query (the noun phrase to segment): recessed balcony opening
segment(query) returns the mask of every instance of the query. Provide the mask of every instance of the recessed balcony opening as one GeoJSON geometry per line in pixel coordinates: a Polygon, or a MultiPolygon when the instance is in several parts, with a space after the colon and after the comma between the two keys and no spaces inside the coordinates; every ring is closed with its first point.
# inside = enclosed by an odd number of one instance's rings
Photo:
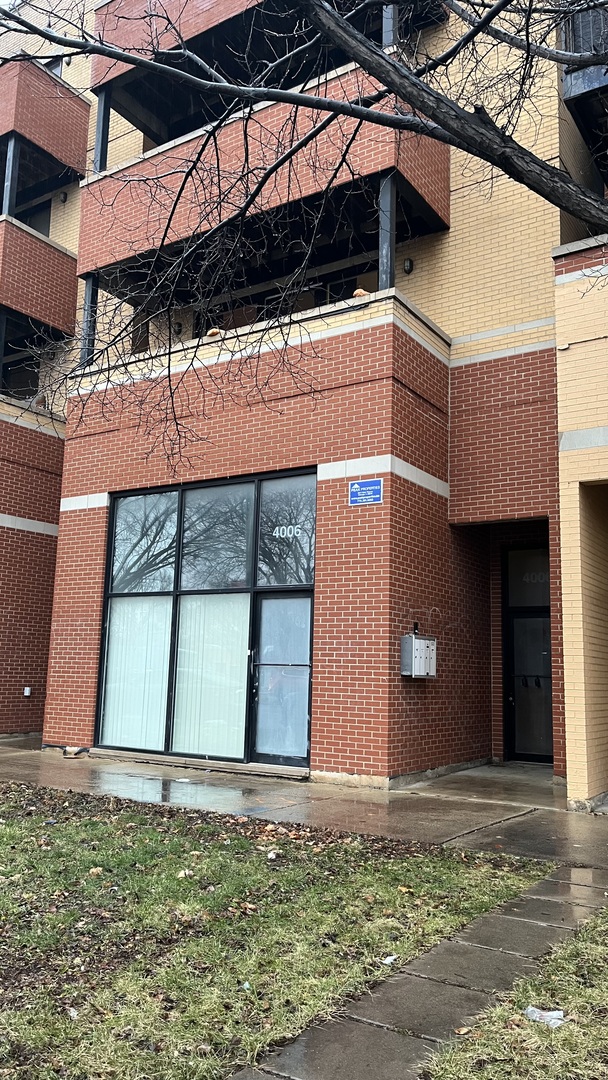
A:
{"type": "Polygon", "coordinates": [[[43,236],[49,236],[51,207],[50,195],[60,188],[74,182],[78,177],[75,171],[56,160],[52,156],[20,136],[11,133],[0,138],[0,188],[5,194],[1,212],[19,220],[43,236]]]}
{"type": "Polygon", "coordinates": [[[62,335],[12,310],[0,306],[0,394],[26,401],[34,398],[39,391],[41,368],[44,364],[44,358],[50,356],[54,343],[62,339],[62,335]]]}
{"type": "MultiPolygon", "coordinates": [[[[563,79],[563,92],[565,101],[590,151],[603,183],[598,178],[597,193],[602,193],[604,184],[608,183],[608,75],[605,64],[579,70],[566,70],[563,79]]],[[[568,18],[564,25],[564,42],[567,50],[576,53],[604,53],[608,51],[608,11],[595,7],[585,10],[580,10],[568,18]]]]}
{"type": "Polygon", "coordinates": [[[391,173],[337,187],[328,193],[289,203],[268,212],[246,218],[209,237],[204,235],[101,271],[99,290],[133,307],[131,350],[136,353],[157,349],[259,323],[294,316],[304,320],[308,311],[393,286],[390,271],[397,243],[446,227],[398,173],[391,173]],[[382,209],[382,184],[393,188],[386,215],[382,209]]]}
{"type": "MultiPolygon", "coordinates": [[[[265,0],[188,41],[187,48],[205,63],[212,59],[215,71],[229,83],[281,85],[285,89],[303,84],[337,69],[349,61],[341,50],[323,44],[307,47],[317,35],[276,0],[265,0]]],[[[103,93],[111,95],[111,107],[145,135],[147,149],[167,143],[228,115],[231,110],[241,108],[219,94],[199,93],[195,88],[172,77],[139,70],[131,70],[104,84],[103,93]]],[[[396,5],[399,38],[411,37],[425,26],[444,21],[445,13],[438,2],[425,3],[421,1],[412,6],[396,5]]],[[[376,43],[386,42],[386,19],[383,15],[386,5],[376,3],[369,5],[353,4],[352,25],[376,43]]],[[[184,57],[180,48],[159,55],[159,59],[168,66],[205,79],[206,71],[193,60],[184,57]]]]}

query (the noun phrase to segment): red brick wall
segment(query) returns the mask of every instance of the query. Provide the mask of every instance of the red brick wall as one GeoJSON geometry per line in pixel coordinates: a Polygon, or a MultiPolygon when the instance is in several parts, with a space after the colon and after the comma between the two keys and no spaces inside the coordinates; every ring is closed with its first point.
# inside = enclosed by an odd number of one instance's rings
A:
{"type": "Polygon", "coordinates": [[[106,555],[107,511],[103,509],[67,512],[61,515],[51,633],[47,690],[47,705],[44,724],[44,742],[51,745],[90,746],[93,741],[102,617],[103,587],[106,555]]]}
{"type": "MultiPolygon", "coordinates": [[[[0,734],[42,730],[56,547],[56,537],[13,528],[0,527],[0,734]],[[33,689],[29,699],[22,696],[25,685],[33,689]]],[[[61,439],[46,435],[6,422],[0,422],[0,514],[27,518],[51,524],[58,522],[63,444],[61,439]]]]}
{"type": "Polygon", "coordinates": [[[558,462],[556,360],[554,348],[522,353],[515,356],[474,363],[452,369],[450,375],[450,519],[454,524],[526,517],[558,516],[558,462]]]}
{"type": "Polygon", "coordinates": [[[491,753],[489,715],[489,649],[488,556],[475,534],[447,526],[447,500],[396,476],[386,477],[384,507],[348,508],[344,482],[319,483],[319,557],[315,585],[315,676],[313,694],[312,769],[392,776],[490,757],[491,753]],[[400,637],[411,630],[417,621],[422,634],[437,635],[438,677],[432,680],[403,679],[400,674],[400,637]]]}
{"type": "MultiPolygon", "coordinates": [[[[491,555],[497,542],[479,522],[458,528],[449,524],[447,499],[392,474],[385,477],[385,497],[382,506],[348,508],[346,479],[318,482],[317,557],[315,596],[312,769],[388,776],[490,757],[492,749],[491,555]],[[438,677],[433,682],[405,680],[399,675],[399,643],[416,621],[421,631],[438,637],[438,677]]],[[[244,406],[225,400],[194,426],[210,440],[172,473],[160,448],[151,449],[138,431],[133,399],[96,414],[94,398],[86,404],[84,418],[68,442],[63,494],[67,496],[229,476],[391,453],[443,480],[448,478],[448,368],[396,327],[387,325],[327,339],[308,351],[306,365],[320,392],[313,397],[299,392],[285,371],[276,381],[267,405],[244,406]]],[[[93,738],[107,517],[105,509],[67,512],[62,521],[45,737],[48,742],[89,745],[93,738]]],[[[539,512],[530,492],[544,484],[547,507],[549,482],[540,464],[526,503],[512,480],[513,503],[493,503],[496,519],[539,512]]],[[[199,371],[204,389],[218,368],[199,371]]],[[[559,662],[559,625],[555,623],[554,664],[559,662]]],[[[554,595],[557,578],[553,529],[552,566],[554,595]]],[[[464,490],[469,479],[461,459],[459,481],[464,490]]],[[[472,474],[480,461],[472,454],[467,465],[472,474]]],[[[482,461],[482,479],[489,474],[489,461],[482,461]]],[[[558,705],[559,683],[556,666],[554,676],[558,705]]],[[[162,383],[151,394],[161,400],[162,383]]],[[[492,465],[500,482],[500,460],[492,465]]]]}
{"type": "Polygon", "coordinates": [[[20,60],[14,63],[6,63],[0,69],[0,135],[15,131],[46,151],[63,164],[70,166],[83,175],[86,169],[86,157],[88,133],[89,103],[68,86],[38,65],[20,60]]]}
{"type": "Polygon", "coordinates": [[[75,325],[77,294],[76,259],[6,218],[0,221],[0,304],[64,332],[73,334],[75,325]]]}
{"type": "Polygon", "coordinates": [[[392,630],[391,695],[391,774],[396,774],[487,758],[491,752],[489,715],[490,701],[489,602],[488,554],[477,529],[455,529],[447,525],[447,500],[427,491],[421,491],[401,479],[394,479],[395,509],[391,522],[392,534],[391,580],[389,594],[392,630]],[[417,621],[420,633],[437,637],[437,678],[433,680],[409,680],[398,676],[399,635],[412,631],[417,621]]]}
{"type": "Polygon", "coordinates": [[[594,247],[558,256],[554,260],[556,279],[566,274],[592,268],[608,265],[608,245],[601,244],[594,247]]]}
{"type": "Polygon", "coordinates": [[[455,523],[523,521],[521,526],[497,527],[493,534],[492,608],[493,616],[493,701],[494,755],[502,757],[502,653],[500,617],[499,545],[528,536],[524,519],[539,518],[549,522],[554,753],[554,772],[565,776],[565,734],[561,610],[556,359],[554,349],[544,349],[452,369],[450,375],[451,434],[450,439],[450,520],[455,523]]]}
{"type": "MultiPolygon", "coordinates": [[[[435,414],[447,409],[447,367],[397,328],[389,324],[361,329],[288,351],[286,363],[279,363],[277,354],[263,354],[257,373],[260,388],[272,377],[262,397],[251,392],[249,359],[225,368],[219,392],[214,389],[219,367],[201,368],[185,378],[183,399],[177,389],[177,409],[203,441],[171,472],[162,448],[153,449],[137,426],[142,414],[135,407],[135,396],[130,387],[115,396],[115,409],[108,395],[98,411],[94,397],[86,403],[79,427],[75,411],[70,417],[63,490],[64,496],[201,479],[315,465],[319,462],[389,453],[397,427],[405,429],[394,451],[426,470],[436,463],[437,451],[429,444],[437,439],[435,414]],[[197,410],[206,410],[206,416],[191,416],[181,402],[187,395],[197,410]],[[403,410],[394,417],[393,394],[403,393],[403,410]],[[303,393],[299,386],[310,381],[315,388],[314,394],[303,393]],[[425,370],[428,387],[426,397],[420,392],[425,370]],[[440,402],[433,409],[426,398],[440,402]]],[[[162,393],[167,384],[160,379],[154,386],[141,382],[143,413],[152,424],[161,422],[167,402],[162,393]]],[[[369,305],[360,304],[363,318],[369,305]]]]}
{"type": "MultiPolygon", "coordinates": [[[[384,504],[376,507],[348,508],[346,480],[319,481],[315,597],[312,768],[386,775],[489,755],[489,671],[482,647],[476,651],[480,675],[474,677],[453,651],[488,639],[488,580],[479,546],[447,524],[447,500],[406,481],[386,476],[384,504]],[[399,673],[399,638],[418,616],[422,630],[440,633],[440,676],[434,686],[405,685],[399,673]],[[471,588],[469,578],[474,566],[480,586],[471,588]]],[[[177,467],[177,479],[192,480],[309,465],[391,452],[444,479],[447,475],[447,368],[399,329],[388,325],[322,341],[307,358],[321,392],[313,398],[296,392],[286,375],[275,384],[275,401],[248,409],[226,403],[198,431],[212,436],[192,466],[177,467]]],[[[107,515],[106,510],[72,511],[62,515],[45,736],[47,742],[89,745],[93,738],[107,515]]],[[[67,447],[63,496],[174,482],[161,451],[151,453],[136,431],[134,412],[123,408],[103,419],[85,410],[85,425],[75,429],[67,447]]]]}
{"type": "Polygon", "coordinates": [[[61,438],[45,434],[14,423],[0,420],[0,514],[23,517],[54,524],[59,522],[59,506],[64,442],[61,438]]]}
{"type": "MultiPolygon", "coordinates": [[[[295,116],[290,106],[276,103],[247,118],[246,128],[239,120],[224,126],[217,135],[216,143],[207,136],[196,137],[92,182],[82,189],[79,269],[81,274],[170,242],[204,232],[239,206],[258,182],[260,170],[273,164],[291,142],[301,137],[320,121],[320,114],[300,109],[295,116]],[[186,183],[184,177],[195,161],[198,165],[186,183]],[[218,158],[223,165],[219,176],[217,166],[218,158]]],[[[330,184],[335,185],[395,167],[447,224],[449,220],[449,148],[439,143],[381,128],[363,127],[348,150],[348,166],[341,166],[341,160],[356,127],[356,121],[339,116],[323,134],[274,175],[252,207],[253,214],[322,191],[330,184]]],[[[330,82],[322,92],[344,99],[369,93],[377,87],[369,77],[356,70],[330,82]]]]}

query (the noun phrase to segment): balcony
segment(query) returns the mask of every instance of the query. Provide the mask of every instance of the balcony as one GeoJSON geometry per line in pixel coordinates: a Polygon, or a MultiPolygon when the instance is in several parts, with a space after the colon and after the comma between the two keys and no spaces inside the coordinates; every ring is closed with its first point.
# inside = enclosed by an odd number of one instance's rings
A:
{"type": "Polygon", "coordinates": [[[6,145],[6,137],[15,132],[35,151],[40,180],[60,177],[55,187],[85,174],[88,133],[89,104],[64,82],[35,61],[21,61],[0,66],[0,144],[6,145]]]}
{"type": "Polygon", "coordinates": [[[69,334],[74,333],[77,293],[76,259],[66,251],[20,222],[5,216],[0,216],[0,305],[19,313],[27,319],[46,325],[62,333],[69,334]]]}
{"type": "MultiPolygon", "coordinates": [[[[341,49],[317,42],[318,34],[291,10],[273,0],[203,0],[189,5],[170,0],[159,9],[140,0],[113,0],[97,8],[95,26],[98,37],[128,52],[135,51],[174,71],[200,77],[204,72],[193,57],[199,57],[205,64],[211,57],[217,75],[231,84],[280,86],[284,90],[301,87],[315,79],[322,84],[335,70],[352,67],[350,57],[341,49]],[[191,56],[182,55],[184,42],[191,56]]],[[[146,71],[99,56],[92,56],[92,86],[107,110],[111,108],[144,134],[148,147],[162,145],[226,115],[227,100],[219,94],[197,92],[197,87],[158,70],[146,71]]],[[[445,21],[446,13],[438,0],[415,0],[406,6],[390,5],[390,18],[383,0],[375,0],[350,13],[351,25],[373,42],[387,45],[416,35],[425,27],[445,21]]]]}
{"type": "Polygon", "coordinates": [[[0,216],[0,393],[22,398],[32,397],[38,388],[39,355],[55,341],[74,332],[77,294],[76,258],[20,222],[7,216],[0,216]]]}
{"type": "Polygon", "coordinates": [[[34,60],[23,60],[0,67],[0,252],[0,393],[25,398],[36,395],[40,357],[52,341],[74,332],[77,296],[76,257],[48,238],[51,230],[52,194],[83,177],[86,166],[89,105],[66,84],[34,60]]]}
{"type": "MultiPolygon", "coordinates": [[[[599,65],[576,71],[566,70],[563,79],[563,91],[564,99],[595,160],[604,182],[608,182],[608,74],[605,66],[599,65]]],[[[565,28],[565,45],[568,51],[581,54],[608,51],[608,11],[597,8],[577,12],[568,19],[565,28]]]]}
{"type": "MultiPolygon", "coordinates": [[[[256,181],[260,171],[276,160],[289,141],[297,140],[319,119],[301,111],[294,131],[288,106],[273,103],[255,111],[245,124],[240,117],[222,127],[213,140],[206,129],[145,154],[138,160],[85,182],[82,190],[79,271],[82,275],[167,245],[201,236],[218,222],[218,211],[234,208],[256,181]],[[244,175],[244,161],[248,161],[248,174],[244,175]]],[[[363,126],[350,146],[347,165],[341,165],[343,151],[356,126],[352,119],[338,118],[308,149],[275,174],[251,212],[268,212],[297,198],[304,200],[320,193],[329,185],[338,187],[353,175],[363,180],[393,168],[399,174],[404,196],[422,233],[447,227],[449,220],[449,148],[441,143],[386,128],[363,126]]],[[[370,78],[354,71],[328,84],[326,94],[355,95],[374,89],[370,78]]]]}

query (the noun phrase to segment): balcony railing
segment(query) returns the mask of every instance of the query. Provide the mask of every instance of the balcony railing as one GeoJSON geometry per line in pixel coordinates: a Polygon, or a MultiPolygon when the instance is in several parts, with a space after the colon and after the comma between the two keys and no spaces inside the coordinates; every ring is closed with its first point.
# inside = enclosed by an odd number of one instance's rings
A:
{"type": "Polygon", "coordinates": [[[597,8],[584,11],[579,11],[571,16],[565,26],[565,43],[568,51],[581,54],[596,52],[600,53],[608,51],[608,11],[597,8]]]}
{"type": "MultiPolygon", "coordinates": [[[[565,69],[563,80],[563,97],[593,156],[604,183],[608,182],[608,115],[606,109],[606,99],[608,95],[608,77],[606,64],[599,63],[579,70],[565,69]]],[[[566,48],[570,53],[584,54],[595,53],[599,56],[608,52],[608,11],[600,8],[590,8],[575,13],[565,22],[563,40],[566,48]]]]}

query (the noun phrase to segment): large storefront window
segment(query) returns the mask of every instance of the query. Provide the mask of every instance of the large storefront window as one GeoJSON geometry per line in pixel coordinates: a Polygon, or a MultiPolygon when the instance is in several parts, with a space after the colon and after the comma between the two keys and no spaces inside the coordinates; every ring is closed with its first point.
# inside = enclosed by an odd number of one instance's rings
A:
{"type": "Polygon", "coordinates": [[[316,477],[304,474],[115,498],[106,617],[105,657],[98,740],[105,746],[234,760],[255,760],[300,764],[308,760],[312,603],[315,539],[316,477]]]}

